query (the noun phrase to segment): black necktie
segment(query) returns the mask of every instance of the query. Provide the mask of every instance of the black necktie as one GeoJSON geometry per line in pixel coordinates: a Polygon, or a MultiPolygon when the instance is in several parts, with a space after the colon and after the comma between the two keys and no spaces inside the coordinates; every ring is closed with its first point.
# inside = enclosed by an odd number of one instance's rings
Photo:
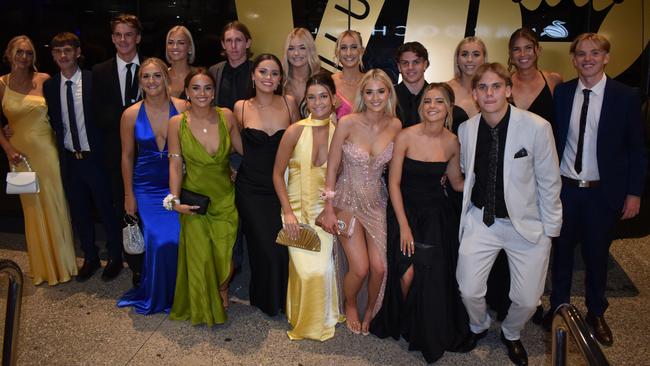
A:
{"type": "Polygon", "coordinates": [[[133,63],[128,63],[127,65],[126,63],[127,71],[125,81],[125,87],[124,98],[125,106],[129,106],[133,104],[135,101],[135,97],[133,94],[133,75],[131,69],[133,65],[133,63]]]}
{"type": "Polygon", "coordinates": [[[491,143],[488,158],[489,162],[488,169],[488,179],[487,181],[484,199],[483,221],[488,227],[494,224],[496,212],[496,187],[497,173],[499,154],[499,127],[490,129],[491,139],[491,143]]]}
{"type": "Polygon", "coordinates": [[[582,91],[584,95],[583,103],[582,105],[579,123],[579,134],[575,160],[574,165],[575,170],[579,175],[582,170],[582,160],[584,140],[584,136],[586,128],[586,122],[589,103],[589,99],[591,90],[589,89],[583,89],[582,91]]]}
{"type": "Polygon", "coordinates": [[[69,126],[72,138],[73,146],[75,152],[81,151],[78,128],[76,120],[76,114],[75,112],[73,95],[71,86],[73,82],[70,79],[65,82],[66,86],[66,99],[68,112],[69,126]]]}

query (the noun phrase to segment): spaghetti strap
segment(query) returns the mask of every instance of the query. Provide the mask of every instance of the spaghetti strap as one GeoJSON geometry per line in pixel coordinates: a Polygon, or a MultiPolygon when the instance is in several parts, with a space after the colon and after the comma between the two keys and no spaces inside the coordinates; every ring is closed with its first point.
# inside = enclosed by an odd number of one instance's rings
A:
{"type": "Polygon", "coordinates": [[[542,71],[540,69],[540,73],[542,77],[545,82],[546,85],[548,85],[547,79],[545,77],[542,71]]]}
{"type": "Polygon", "coordinates": [[[241,117],[241,125],[244,126],[244,110],[246,102],[250,101],[248,100],[250,99],[245,99],[247,100],[244,100],[242,104],[241,117]]]}
{"type": "Polygon", "coordinates": [[[286,98],[286,95],[283,95],[282,97],[285,103],[285,105],[287,109],[289,116],[290,120],[290,124],[293,119],[293,117],[286,98]]]}

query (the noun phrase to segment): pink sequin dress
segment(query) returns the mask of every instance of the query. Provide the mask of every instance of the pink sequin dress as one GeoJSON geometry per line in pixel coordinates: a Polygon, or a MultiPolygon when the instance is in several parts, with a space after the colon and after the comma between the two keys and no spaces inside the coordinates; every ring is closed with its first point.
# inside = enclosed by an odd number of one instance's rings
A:
{"type": "MultiPolygon", "coordinates": [[[[339,209],[348,211],[353,213],[371,239],[368,245],[375,245],[382,254],[383,267],[387,268],[386,251],[387,240],[386,231],[386,211],[388,192],[382,176],[387,164],[392,159],[393,142],[389,143],[379,156],[372,156],[367,152],[349,141],[345,141],[342,146],[342,169],[335,186],[336,195],[333,201],[333,206],[339,209]]],[[[386,281],[386,272],[372,313],[373,317],[381,308],[386,281]]]]}

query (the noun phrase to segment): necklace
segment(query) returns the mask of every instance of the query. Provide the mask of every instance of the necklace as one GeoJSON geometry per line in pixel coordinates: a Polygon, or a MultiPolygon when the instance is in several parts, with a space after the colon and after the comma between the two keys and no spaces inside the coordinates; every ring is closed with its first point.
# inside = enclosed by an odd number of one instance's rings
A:
{"type": "MultiPolygon", "coordinates": [[[[257,102],[257,100],[256,100],[252,103],[259,109],[264,109],[266,107],[271,105],[272,103],[272,102],[265,105],[257,102]]],[[[253,100],[254,99],[251,99],[251,103],[253,100]]]]}

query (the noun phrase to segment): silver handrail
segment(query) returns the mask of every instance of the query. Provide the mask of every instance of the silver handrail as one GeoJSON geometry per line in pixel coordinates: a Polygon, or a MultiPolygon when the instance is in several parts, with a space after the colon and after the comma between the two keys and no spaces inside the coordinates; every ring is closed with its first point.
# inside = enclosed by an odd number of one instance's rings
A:
{"type": "Polygon", "coordinates": [[[574,339],[584,358],[589,366],[606,366],[610,365],[603,352],[587,325],[581,314],[573,305],[567,304],[563,304],[556,309],[553,319],[552,326],[552,366],[562,366],[566,365],[567,349],[567,332],[574,339]]]}
{"type": "Polygon", "coordinates": [[[4,334],[2,353],[2,366],[12,366],[16,364],[17,355],[16,351],[18,340],[18,332],[20,325],[20,311],[22,299],[23,281],[23,275],[19,266],[13,261],[12,260],[0,260],[0,274],[6,274],[8,278],[8,288],[4,334]]]}

